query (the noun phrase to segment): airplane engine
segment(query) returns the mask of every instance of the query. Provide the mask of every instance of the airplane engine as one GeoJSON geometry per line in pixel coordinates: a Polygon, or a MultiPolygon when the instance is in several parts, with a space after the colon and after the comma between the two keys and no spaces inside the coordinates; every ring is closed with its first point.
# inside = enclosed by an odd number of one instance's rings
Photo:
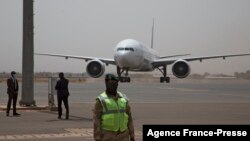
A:
{"type": "Polygon", "coordinates": [[[92,77],[97,78],[101,76],[102,76],[105,71],[105,64],[99,60],[97,59],[93,60],[92,60],[87,64],[86,69],[87,74],[92,77]]]}
{"type": "Polygon", "coordinates": [[[190,72],[190,68],[188,62],[185,60],[178,60],[174,62],[172,69],[172,71],[175,77],[176,76],[178,78],[184,78],[188,76],[190,72]]]}

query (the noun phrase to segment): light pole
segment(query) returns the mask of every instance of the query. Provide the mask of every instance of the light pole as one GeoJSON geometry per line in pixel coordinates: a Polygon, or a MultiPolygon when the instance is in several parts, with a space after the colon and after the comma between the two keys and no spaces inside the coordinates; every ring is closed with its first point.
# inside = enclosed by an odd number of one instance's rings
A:
{"type": "Polygon", "coordinates": [[[20,105],[25,106],[35,106],[34,93],[34,46],[34,34],[33,30],[34,26],[33,17],[33,0],[23,0],[23,40],[22,69],[22,90],[21,99],[19,102],[20,105]]]}

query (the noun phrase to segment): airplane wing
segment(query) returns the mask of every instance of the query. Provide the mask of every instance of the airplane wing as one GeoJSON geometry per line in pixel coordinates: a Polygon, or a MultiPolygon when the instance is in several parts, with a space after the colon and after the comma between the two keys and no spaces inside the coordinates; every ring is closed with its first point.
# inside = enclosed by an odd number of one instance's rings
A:
{"type": "Polygon", "coordinates": [[[183,56],[187,56],[192,54],[178,54],[180,55],[176,55],[166,56],[161,56],[157,59],[170,58],[183,56]]]}
{"type": "Polygon", "coordinates": [[[101,61],[106,64],[109,64],[116,65],[115,61],[114,60],[114,59],[101,58],[93,57],[82,56],[68,55],[58,54],[42,53],[33,53],[36,55],[52,56],[59,57],[64,57],[66,59],[70,58],[77,59],[81,59],[87,61],[97,59],[101,61]]]}
{"type": "Polygon", "coordinates": [[[153,61],[152,64],[155,67],[166,65],[169,65],[175,62],[175,61],[180,59],[185,60],[189,62],[190,61],[199,61],[201,62],[202,60],[209,59],[222,58],[224,59],[228,57],[244,56],[246,56],[250,55],[250,54],[230,54],[226,55],[220,55],[208,56],[192,57],[186,57],[174,59],[167,59],[169,58],[163,59],[158,59],[153,61]]]}

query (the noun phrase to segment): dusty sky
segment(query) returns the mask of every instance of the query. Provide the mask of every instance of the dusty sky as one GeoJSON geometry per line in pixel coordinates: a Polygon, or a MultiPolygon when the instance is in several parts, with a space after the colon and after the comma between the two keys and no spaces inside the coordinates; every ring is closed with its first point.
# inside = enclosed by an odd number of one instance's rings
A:
{"type": "MultiPolygon", "coordinates": [[[[152,18],[155,17],[155,36],[154,47],[162,56],[186,53],[190,53],[194,56],[213,55],[237,53],[250,53],[250,0],[104,0],[35,0],[34,5],[34,34],[35,41],[34,48],[35,52],[46,53],[53,53],[113,58],[113,52],[114,48],[119,41],[129,37],[140,41],[147,46],[150,46],[152,18]]],[[[0,72],[8,72],[12,70],[22,72],[22,0],[0,0],[0,65],[1,63],[0,72]]],[[[216,59],[199,62],[190,62],[191,73],[205,73],[203,72],[232,74],[235,72],[244,72],[250,69],[250,56],[244,57],[229,58],[225,60],[220,59],[216,59]]],[[[85,72],[86,61],[74,59],[66,60],[62,58],[38,56],[34,56],[35,71],[49,71],[56,72],[60,71],[69,72],[85,72]]],[[[115,71],[115,67],[108,66],[105,71],[115,71]]],[[[171,69],[168,65],[169,74],[171,69]]]]}

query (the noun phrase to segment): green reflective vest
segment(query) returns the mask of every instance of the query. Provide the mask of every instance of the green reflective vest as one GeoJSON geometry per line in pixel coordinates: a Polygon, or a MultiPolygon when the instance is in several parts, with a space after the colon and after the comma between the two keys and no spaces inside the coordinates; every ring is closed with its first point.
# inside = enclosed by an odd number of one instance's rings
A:
{"type": "Polygon", "coordinates": [[[101,103],[103,108],[102,113],[102,117],[101,127],[103,130],[112,131],[124,131],[128,129],[128,116],[126,112],[127,101],[126,96],[118,92],[118,93],[120,96],[117,101],[107,96],[106,92],[104,92],[98,96],[98,100],[99,99],[101,103]]]}

